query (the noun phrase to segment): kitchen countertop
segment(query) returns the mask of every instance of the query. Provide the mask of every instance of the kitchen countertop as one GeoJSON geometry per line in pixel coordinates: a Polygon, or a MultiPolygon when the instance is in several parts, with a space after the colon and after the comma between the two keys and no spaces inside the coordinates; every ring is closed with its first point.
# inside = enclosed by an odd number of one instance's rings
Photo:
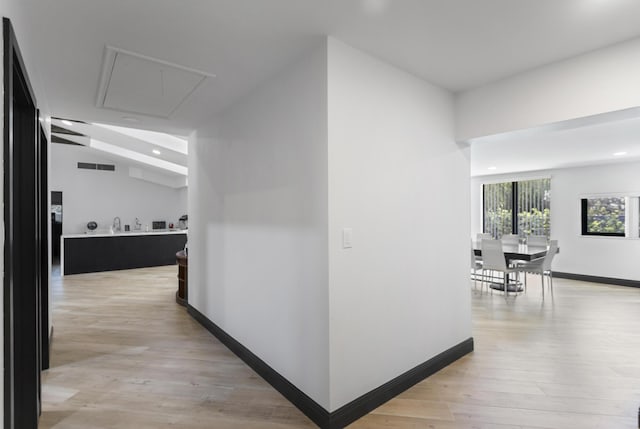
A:
{"type": "Polygon", "coordinates": [[[60,237],[65,238],[81,238],[104,237],[116,237],[129,236],[152,235],[182,234],[186,234],[189,230],[169,229],[164,230],[140,231],[131,231],[127,232],[123,231],[115,233],[105,232],[91,232],[75,234],[64,234],[60,237]]]}

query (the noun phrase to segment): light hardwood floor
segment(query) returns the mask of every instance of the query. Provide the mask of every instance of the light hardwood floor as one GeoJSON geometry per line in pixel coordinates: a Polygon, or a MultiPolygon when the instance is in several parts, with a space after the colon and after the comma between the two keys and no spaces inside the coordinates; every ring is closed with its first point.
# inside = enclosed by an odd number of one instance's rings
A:
{"type": "Polygon", "coordinates": [[[636,428],[638,408],[640,404],[640,289],[620,287],[558,279],[554,280],[554,296],[542,300],[539,276],[531,275],[529,279],[528,293],[505,300],[501,293],[472,295],[474,352],[432,376],[380,407],[351,426],[355,428],[519,429],[588,429],[636,428]]]}
{"type": "MultiPolygon", "coordinates": [[[[155,268],[54,278],[54,335],[51,369],[44,375],[42,428],[72,429],[127,428],[233,429],[238,428],[312,428],[313,424],[191,318],[174,300],[177,267],[155,268]]],[[[354,428],[514,429],[635,428],[640,397],[640,289],[601,285],[556,279],[554,299],[541,300],[539,278],[531,275],[528,294],[506,300],[498,293],[490,295],[472,291],[475,351],[392,400],[350,426],[354,428]]]]}
{"type": "Polygon", "coordinates": [[[52,364],[44,378],[41,428],[98,429],[106,428],[129,429],[159,429],[166,428],[189,429],[283,429],[316,427],[307,418],[188,315],[185,308],[176,304],[174,295],[177,288],[177,266],[67,276],[52,280],[54,337],[52,345],[52,364]]]}

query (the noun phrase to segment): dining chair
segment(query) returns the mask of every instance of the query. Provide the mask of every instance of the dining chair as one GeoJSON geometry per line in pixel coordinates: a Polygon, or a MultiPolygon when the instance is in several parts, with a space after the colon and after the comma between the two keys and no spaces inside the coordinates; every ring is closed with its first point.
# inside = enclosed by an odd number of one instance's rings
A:
{"type": "MultiPolygon", "coordinates": [[[[477,233],[476,238],[477,247],[478,246],[480,246],[482,241],[486,239],[492,239],[493,237],[488,233],[477,233]]],[[[475,256],[475,258],[477,261],[481,261],[483,257],[479,256],[475,256]]]]}
{"type": "Polygon", "coordinates": [[[501,240],[503,244],[507,244],[511,245],[513,244],[518,245],[520,237],[516,234],[506,234],[502,236],[501,240]]]}
{"type": "Polygon", "coordinates": [[[495,271],[503,273],[503,284],[505,295],[505,300],[508,296],[508,286],[509,274],[515,273],[517,277],[520,271],[520,269],[508,267],[507,266],[501,240],[483,240],[481,244],[483,263],[483,276],[486,271],[495,271]]]}
{"type": "Polygon", "coordinates": [[[491,239],[493,238],[491,234],[487,233],[477,233],[476,237],[476,241],[479,245],[481,241],[485,239],[491,239]]]}
{"type": "Polygon", "coordinates": [[[551,293],[553,296],[553,286],[552,263],[558,249],[558,244],[557,240],[551,240],[546,255],[542,258],[529,262],[525,262],[518,265],[517,270],[524,273],[526,285],[526,274],[528,273],[541,274],[542,294],[544,300],[544,278],[546,273],[548,276],[548,286],[551,293]]]}
{"type": "MultiPolygon", "coordinates": [[[[470,251],[470,267],[472,271],[471,275],[474,281],[474,289],[477,289],[478,271],[481,271],[482,274],[483,263],[479,259],[478,261],[478,256],[476,256],[474,251],[473,242],[471,242],[470,251]]],[[[481,292],[482,292],[482,285],[484,276],[481,275],[481,292]]]]}
{"type": "Polygon", "coordinates": [[[528,246],[535,246],[546,247],[548,243],[548,239],[547,236],[543,235],[531,235],[527,236],[526,242],[528,246]]]}

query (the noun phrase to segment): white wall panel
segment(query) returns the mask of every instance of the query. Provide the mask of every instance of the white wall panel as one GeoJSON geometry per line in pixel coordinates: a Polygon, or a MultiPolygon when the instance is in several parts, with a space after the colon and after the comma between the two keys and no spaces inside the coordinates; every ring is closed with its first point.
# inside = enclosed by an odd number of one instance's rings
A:
{"type": "Polygon", "coordinates": [[[458,94],[457,99],[456,138],[460,141],[511,131],[525,129],[587,116],[640,107],[640,38],[630,41],[542,67],[475,89],[458,94]]]}
{"type": "Polygon", "coordinates": [[[454,142],[453,98],[450,93],[330,38],[329,53],[329,240],[331,339],[331,409],[334,410],[472,336],[468,272],[469,248],[469,152],[454,142]],[[353,230],[352,248],[342,249],[342,228],[353,230]]]}
{"type": "Polygon", "coordinates": [[[98,223],[98,230],[104,231],[108,230],[116,216],[120,217],[123,230],[126,223],[133,229],[135,218],[138,217],[144,228],[148,224],[150,229],[154,220],[171,222],[177,225],[178,218],[186,212],[187,208],[183,190],[173,188],[130,177],[129,166],[97,155],[88,149],[78,146],[59,144],[51,144],[50,149],[50,160],[49,183],[51,191],[63,191],[63,233],[68,234],[85,232],[87,222],[94,220],[98,223]],[[77,169],[77,162],[115,164],[116,171],[104,171],[77,169]]]}
{"type": "Polygon", "coordinates": [[[327,158],[326,45],[324,41],[312,52],[251,93],[244,99],[194,132],[189,141],[189,208],[190,212],[189,265],[189,303],[322,406],[329,408],[328,351],[327,158]]]}

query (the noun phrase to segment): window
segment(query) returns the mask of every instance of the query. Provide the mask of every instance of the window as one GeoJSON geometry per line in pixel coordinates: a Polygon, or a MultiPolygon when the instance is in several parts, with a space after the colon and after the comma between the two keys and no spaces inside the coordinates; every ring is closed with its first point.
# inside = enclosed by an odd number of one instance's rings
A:
{"type": "Polygon", "coordinates": [[[581,203],[582,235],[615,236],[625,237],[625,216],[626,214],[624,197],[604,197],[602,198],[582,198],[581,203]]]}
{"type": "Polygon", "coordinates": [[[540,235],[550,236],[550,179],[546,179],[533,180],[517,182],[518,206],[517,216],[518,218],[518,227],[517,232],[519,236],[540,235]]]}
{"type": "Polygon", "coordinates": [[[483,229],[485,233],[489,233],[496,238],[500,238],[505,234],[517,234],[521,236],[534,235],[544,235],[549,237],[550,233],[550,178],[515,182],[508,182],[483,185],[483,229]],[[515,212],[512,207],[516,207],[515,212]]]}
{"type": "Polygon", "coordinates": [[[499,238],[503,235],[512,233],[513,209],[513,205],[512,182],[500,183],[483,185],[483,204],[484,210],[483,217],[484,221],[483,232],[491,234],[495,238],[499,238]]]}

